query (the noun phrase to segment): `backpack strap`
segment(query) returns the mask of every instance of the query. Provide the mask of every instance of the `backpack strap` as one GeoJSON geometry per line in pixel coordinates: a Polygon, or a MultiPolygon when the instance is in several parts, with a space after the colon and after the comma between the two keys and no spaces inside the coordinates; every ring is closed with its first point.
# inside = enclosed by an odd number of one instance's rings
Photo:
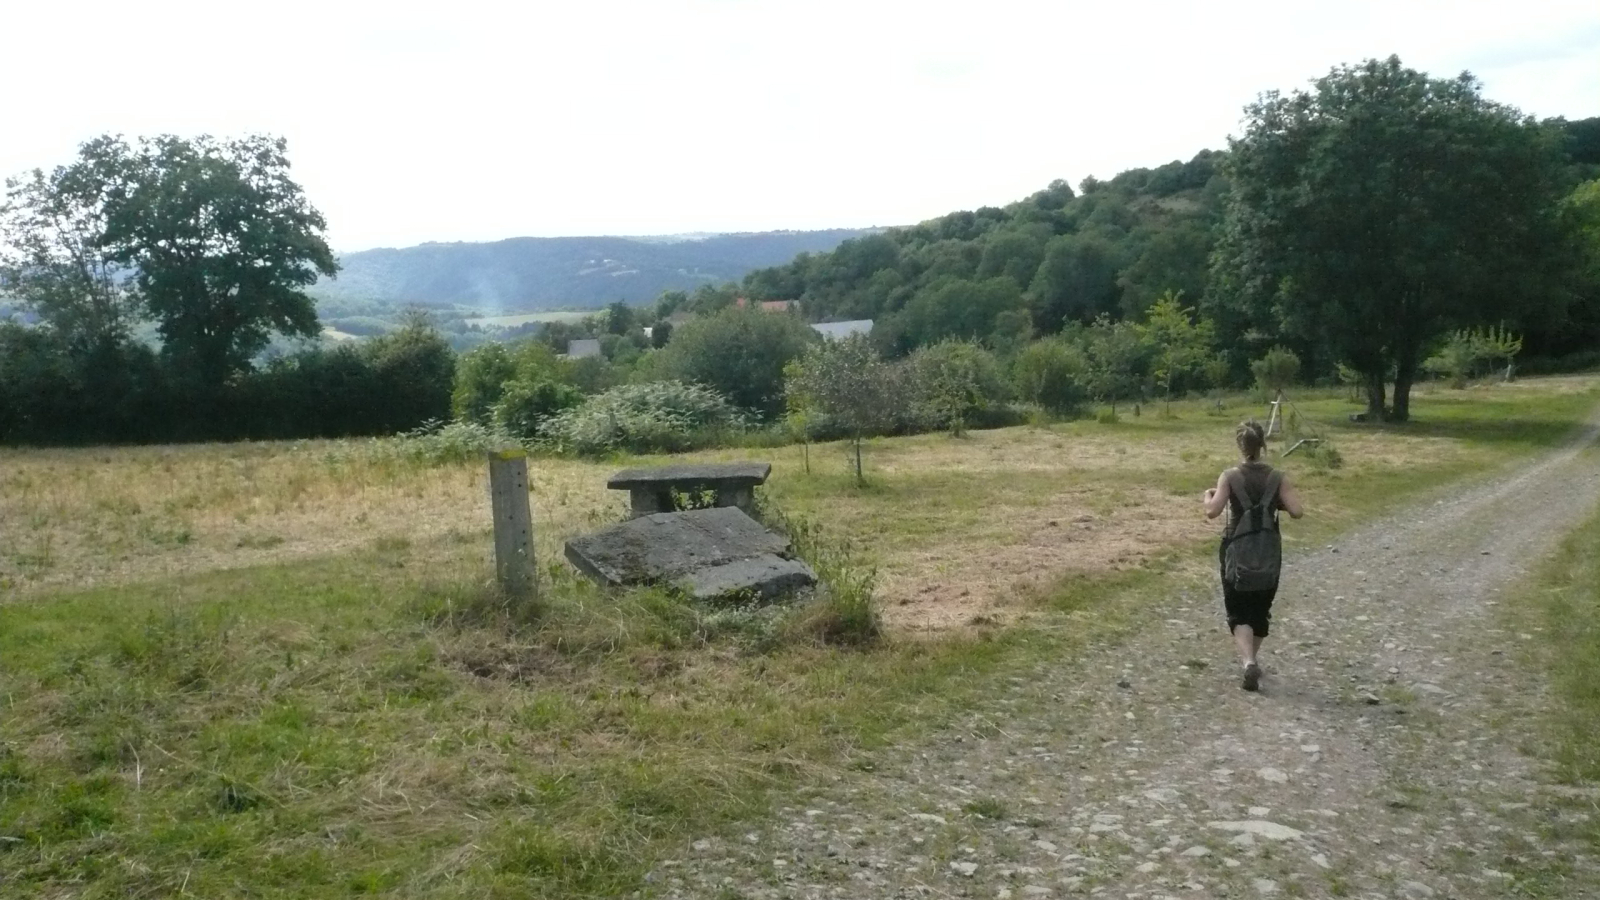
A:
{"type": "MultiPolygon", "coordinates": [[[[1235,466],[1224,471],[1224,475],[1230,491],[1230,496],[1237,498],[1242,513],[1236,520],[1232,520],[1227,532],[1229,539],[1237,535],[1241,524],[1249,514],[1253,508],[1242,472],[1235,466]]],[[[1229,503],[1230,519],[1232,519],[1232,502],[1229,503]]]]}
{"type": "Polygon", "coordinates": [[[1283,480],[1283,473],[1275,468],[1269,475],[1262,498],[1261,503],[1268,512],[1274,512],[1276,508],[1276,502],[1283,480]]]}

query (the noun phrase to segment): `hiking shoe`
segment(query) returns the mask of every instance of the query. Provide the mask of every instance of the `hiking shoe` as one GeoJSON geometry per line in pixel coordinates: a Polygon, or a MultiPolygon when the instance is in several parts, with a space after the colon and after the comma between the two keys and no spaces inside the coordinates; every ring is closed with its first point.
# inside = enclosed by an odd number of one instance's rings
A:
{"type": "Polygon", "coordinates": [[[1249,663],[1244,670],[1242,684],[1242,688],[1247,691],[1258,691],[1260,683],[1263,673],[1261,667],[1255,663],[1249,663]]]}

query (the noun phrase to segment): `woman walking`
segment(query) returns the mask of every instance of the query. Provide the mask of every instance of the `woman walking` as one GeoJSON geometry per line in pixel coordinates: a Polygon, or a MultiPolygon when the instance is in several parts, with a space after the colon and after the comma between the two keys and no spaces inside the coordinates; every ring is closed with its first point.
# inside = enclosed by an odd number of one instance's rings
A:
{"type": "Polygon", "coordinates": [[[1281,553],[1276,513],[1281,509],[1297,520],[1303,515],[1303,504],[1285,475],[1260,460],[1266,439],[1261,425],[1253,420],[1240,424],[1236,430],[1236,442],[1243,458],[1240,464],[1222,472],[1215,487],[1205,490],[1203,504],[1207,519],[1214,519],[1225,510],[1229,512],[1219,552],[1227,622],[1243,666],[1242,689],[1257,691],[1263,674],[1256,658],[1263,640],[1269,633],[1272,604],[1277,590],[1281,553]]]}

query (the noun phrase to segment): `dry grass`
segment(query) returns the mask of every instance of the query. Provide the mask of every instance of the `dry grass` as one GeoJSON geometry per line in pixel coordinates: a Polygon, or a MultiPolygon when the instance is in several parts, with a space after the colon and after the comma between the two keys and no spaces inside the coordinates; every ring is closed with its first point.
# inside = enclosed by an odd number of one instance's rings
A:
{"type": "MultiPolygon", "coordinates": [[[[1033,596],[1064,578],[1148,567],[1205,543],[1218,527],[1195,514],[1195,498],[1233,458],[1231,424],[1259,410],[1241,401],[1218,416],[1201,403],[1177,403],[1173,419],[1151,413],[1110,427],[1092,422],[980,432],[959,440],[937,435],[874,442],[866,451],[872,482],[865,490],[850,486],[844,445],[813,446],[810,475],[803,472],[801,449],[693,453],[692,459],[767,458],[775,464],[769,492],[786,508],[824,520],[830,532],[853,542],[880,571],[886,619],[898,632],[939,631],[979,621],[1010,621],[1029,610],[1033,596]]],[[[487,484],[482,465],[418,466],[369,452],[369,442],[313,442],[79,450],[0,450],[0,587],[17,596],[47,590],[117,584],[374,550],[431,558],[464,546],[487,548],[487,484]]],[[[1299,399],[1299,411],[1337,442],[1347,466],[1331,472],[1292,456],[1283,463],[1300,483],[1316,520],[1337,525],[1375,505],[1351,484],[1387,485],[1416,472],[1462,472],[1488,468],[1518,451],[1523,444],[1464,441],[1447,429],[1374,429],[1341,422],[1347,403],[1325,396],[1299,399]]],[[[607,474],[621,464],[535,458],[530,472],[539,555],[559,561],[566,538],[622,517],[626,496],[603,488],[607,474]]],[[[1451,391],[1425,387],[1417,400],[1426,409],[1505,403],[1586,403],[1596,379],[1570,375],[1451,391]]]]}
{"type": "MultiPolygon", "coordinates": [[[[342,554],[367,548],[392,549],[456,540],[476,541],[488,533],[487,473],[483,466],[454,465],[428,468],[367,455],[365,442],[320,441],[273,444],[204,445],[88,450],[0,450],[0,556],[0,582],[19,592],[122,583],[342,554]]],[[[603,488],[607,467],[569,460],[538,459],[531,466],[532,497],[543,559],[559,558],[563,538],[621,516],[626,499],[603,488]]]]}

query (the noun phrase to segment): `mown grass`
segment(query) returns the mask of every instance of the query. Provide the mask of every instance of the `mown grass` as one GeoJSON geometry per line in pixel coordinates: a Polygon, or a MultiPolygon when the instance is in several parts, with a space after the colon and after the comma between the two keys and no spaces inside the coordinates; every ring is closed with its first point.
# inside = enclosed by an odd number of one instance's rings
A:
{"type": "MultiPolygon", "coordinates": [[[[178,492],[193,523],[190,543],[141,550],[188,562],[199,552],[232,554],[167,575],[141,570],[108,584],[12,591],[0,611],[0,896],[616,896],[641,888],[646,871],[693,840],[763,814],[776,795],[850,767],[867,768],[877,747],[907,742],[983,702],[997,680],[1127,633],[1176,589],[1208,589],[1208,526],[1174,525],[1230,456],[1234,409],[1213,417],[1197,402],[1135,419],[877,442],[868,451],[870,486],[854,488],[838,448],[812,448],[813,475],[800,472],[798,451],[777,450],[770,502],[814,530],[806,539],[831,546],[835,579],[884,570],[889,598],[912,585],[993,588],[1030,612],[1023,624],[962,627],[911,640],[903,625],[878,642],[837,643],[838,610],[695,608],[661,592],[600,593],[556,561],[560,538],[616,514],[597,482],[608,467],[536,460],[535,485],[546,595],[535,610],[506,609],[487,590],[487,530],[465,526],[483,503],[477,473],[454,467],[366,474],[320,447],[195,450],[215,474],[197,482],[168,474],[157,451],[98,451],[113,473],[133,459],[163,485],[96,480],[99,498],[50,487],[43,473],[60,459],[22,453],[3,491],[25,482],[33,499],[0,498],[69,548],[88,546],[86,509],[116,510],[178,492]],[[221,544],[237,512],[282,501],[281,521],[321,523],[349,539],[326,551],[261,562],[263,549],[221,544]],[[980,571],[1036,558],[1074,524],[1084,524],[1082,549],[1035,562],[1027,592],[980,571]],[[362,529],[373,508],[449,527],[362,529]],[[230,493],[227,468],[270,473],[230,493]],[[1099,555],[1121,540],[1131,555],[1113,566],[1099,555]],[[462,514],[432,505],[477,503],[462,514]]],[[[1318,540],[1448,481],[1483,472],[1569,434],[1595,401],[1586,385],[1549,384],[1418,397],[1418,426],[1372,429],[1339,423],[1343,400],[1311,397],[1299,404],[1343,448],[1344,469],[1295,468],[1314,514],[1293,533],[1318,540]],[[1434,422],[1451,422],[1451,435],[1416,433],[1434,422]]],[[[274,517],[264,511],[249,521],[275,535],[274,517]]]]}

